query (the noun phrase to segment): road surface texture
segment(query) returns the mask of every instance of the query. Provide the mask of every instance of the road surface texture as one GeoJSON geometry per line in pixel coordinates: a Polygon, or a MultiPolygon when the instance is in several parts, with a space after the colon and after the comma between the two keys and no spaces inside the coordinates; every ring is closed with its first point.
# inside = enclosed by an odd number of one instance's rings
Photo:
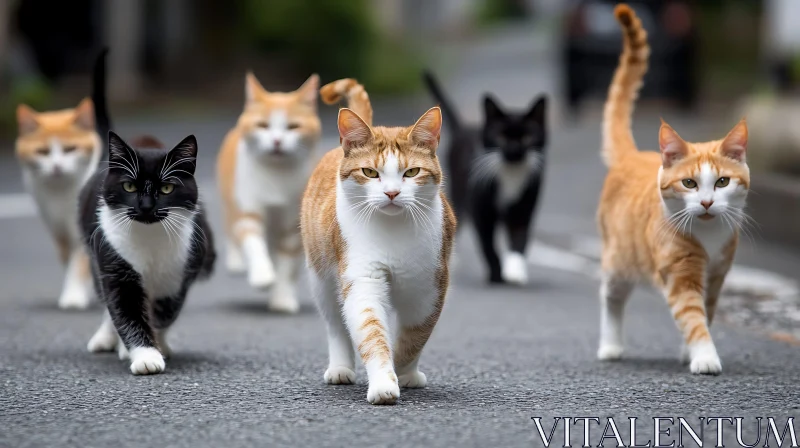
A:
{"type": "MultiPolygon", "coordinates": [[[[627,442],[627,417],[643,418],[639,442],[653,438],[651,417],[748,417],[745,435],[755,441],[753,417],[800,417],[800,349],[729,322],[720,322],[712,331],[724,365],[721,377],[693,376],[677,360],[680,338],[663,300],[653,291],[638,289],[627,308],[627,359],[613,364],[595,360],[598,334],[598,282],[581,262],[587,245],[597,244],[593,215],[604,172],[598,155],[600,122],[592,116],[576,125],[554,123],[543,199],[536,229],[537,244],[531,248],[530,286],[490,288],[483,282],[484,272],[470,229],[463,229],[457,247],[458,259],[446,308],[420,363],[430,382],[425,390],[403,390],[397,406],[375,407],[366,402],[366,376],[360,368],[356,386],[326,386],[321,379],[327,363],[325,332],[306,291],[300,314],[287,317],[266,312],[266,294],[249,290],[244,278],[229,276],[220,262],[213,280],[196,286],[171,335],[175,355],[162,375],[132,376],[115,354],[91,355],[85,348],[102,317],[99,306],[84,312],[62,312],[55,307],[62,275],[50,240],[23,195],[16,166],[7,150],[2,161],[0,184],[0,392],[0,447],[256,446],[542,446],[532,417],[541,417],[548,434],[554,417],[615,417],[627,442]]],[[[539,92],[554,90],[557,68],[515,39],[502,37],[459,62],[458,76],[451,66],[437,67],[469,117],[477,117],[480,89],[495,89],[500,100],[519,107],[539,92]]],[[[148,117],[116,120],[123,136],[149,132],[172,145],[188,133],[197,133],[200,143],[199,173],[219,241],[219,203],[212,173],[219,142],[235,118],[235,110],[183,120],[148,117]]],[[[800,269],[800,258],[782,249],[765,245],[757,236],[744,242],[736,263],[789,278],[800,269]]],[[[699,140],[722,135],[733,122],[728,120],[708,121],[667,112],[665,116],[685,138],[699,140]]],[[[375,123],[410,124],[430,103],[424,97],[410,102],[377,104],[375,123]]],[[[659,115],[644,113],[635,121],[637,139],[644,147],[655,145],[659,115]]],[[[324,108],[325,149],[335,144],[334,109],[324,108]]],[[[582,445],[582,425],[571,430],[574,446],[582,445]]],[[[593,426],[590,443],[596,447],[603,427],[593,426]]],[[[714,444],[715,427],[706,428],[707,445],[714,444]]],[[[735,444],[733,426],[726,426],[725,440],[735,444]]],[[[563,446],[559,428],[554,444],[563,446]]]]}

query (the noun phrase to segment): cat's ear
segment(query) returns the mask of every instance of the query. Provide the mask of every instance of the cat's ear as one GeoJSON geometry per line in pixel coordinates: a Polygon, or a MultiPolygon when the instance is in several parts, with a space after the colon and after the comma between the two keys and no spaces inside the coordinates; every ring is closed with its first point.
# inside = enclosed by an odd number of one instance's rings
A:
{"type": "Polygon", "coordinates": [[[440,135],[442,124],[442,115],[440,107],[433,107],[419,118],[410,131],[409,136],[413,143],[420,147],[426,148],[434,152],[438,146],[440,139],[440,135]]]}
{"type": "Polygon", "coordinates": [[[79,127],[88,130],[95,130],[95,123],[94,108],[92,100],[88,98],[84,98],[75,109],[74,123],[79,127]]]}
{"type": "Polygon", "coordinates": [[[689,151],[686,143],[678,134],[675,130],[662,119],[659,134],[659,146],[662,157],[662,164],[664,168],[669,168],[676,162],[685,157],[689,151]]]}
{"type": "Polygon", "coordinates": [[[178,168],[194,176],[195,171],[198,148],[196,137],[194,135],[190,135],[185,138],[172,149],[170,151],[168,157],[169,167],[170,165],[173,169],[178,168]]]}
{"type": "Polygon", "coordinates": [[[525,117],[532,122],[540,125],[544,125],[546,118],[547,100],[545,96],[541,95],[536,100],[532,105],[525,117]]]}
{"type": "Polygon", "coordinates": [[[372,139],[372,130],[356,113],[347,108],[343,108],[339,110],[338,119],[338,128],[340,137],[340,141],[346,157],[353,148],[366,146],[372,139]]]}
{"type": "MultiPolygon", "coordinates": [[[[136,162],[131,160],[131,157],[134,157],[134,151],[122,138],[113,131],[109,131],[108,137],[109,159],[110,164],[115,162],[121,165],[112,165],[111,168],[115,167],[119,168],[137,166],[136,162]]],[[[135,177],[133,172],[129,172],[133,178],[135,177]]]]}
{"type": "Polygon", "coordinates": [[[246,75],[246,83],[245,88],[246,98],[246,102],[250,103],[258,99],[262,95],[266,93],[266,91],[252,72],[253,71],[248,71],[246,75]]]}
{"type": "Polygon", "coordinates": [[[19,104],[16,111],[19,133],[21,136],[35,131],[39,126],[36,111],[24,104],[19,104]]]}
{"type": "Polygon", "coordinates": [[[744,117],[727,135],[722,142],[720,149],[723,155],[736,161],[741,163],[745,163],[748,138],[748,131],[746,121],[744,117]]]}
{"type": "Polygon", "coordinates": [[[488,94],[484,94],[484,113],[486,121],[493,121],[505,117],[506,115],[502,110],[497,102],[492,95],[488,94]]]}
{"type": "Polygon", "coordinates": [[[319,76],[316,74],[312,74],[297,91],[302,101],[312,106],[316,106],[319,92],[319,76]]]}

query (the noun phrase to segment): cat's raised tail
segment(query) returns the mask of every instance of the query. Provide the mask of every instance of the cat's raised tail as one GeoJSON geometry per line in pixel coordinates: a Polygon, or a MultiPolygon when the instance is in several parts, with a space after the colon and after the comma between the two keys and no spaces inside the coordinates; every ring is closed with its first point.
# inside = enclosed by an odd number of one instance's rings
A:
{"type": "Polygon", "coordinates": [[[451,130],[456,131],[461,130],[461,121],[459,115],[453,107],[447,96],[442,89],[438,81],[432,72],[427,70],[423,72],[423,79],[431,95],[439,105],[451,130]]]}
{"type": "Polygon", "coordinates": [[[345,78],[327,84],[320,89],[320,96],[326,104],[335,104],[343,99],[347,99],[347,107],[357,114],[365,123],[371,126],[372,124],[373,111],[369,97],[365,89],[357,80],[350,78],[345,78]]]}
{"type": "Polygon", "coordinates": [[[602,158],[607,166],[611,166],[627,154],[637,151],[631,128],[631,120],[635,102],[641,89],[643,77],[647,71],[650,49],[647,39],[647,33],[643,28],[640,20],[632,9],[626,4],[618,4],[613,12],[623,31],[623,50],[609,90],[604,110],[603,125],[602,158]]]}
{"type": "Polygon", "coordinates": [[[92,92],[92,100],[94,108],[96,131],[100,137],[102,145],[101,161],[107,160],[108,156],[108,133],[112,126],[109,114],[106,95],[107,85],[107,64],[106,60],[109,49],[105,46],[97,56],[93,69],[92,92]]]}

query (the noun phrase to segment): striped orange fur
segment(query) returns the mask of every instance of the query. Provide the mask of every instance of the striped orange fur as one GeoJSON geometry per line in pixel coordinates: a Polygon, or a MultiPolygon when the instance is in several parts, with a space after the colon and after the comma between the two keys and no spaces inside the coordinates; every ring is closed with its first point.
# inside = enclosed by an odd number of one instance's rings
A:
{"type": "Polygon", "coordinates": [[[598,358],[606,360],[619,359],[623,350],[622,319],[624,306],[633,287],[639,281],[649,281],[663,292],[684,342],[683,356],[693,373],[716,374],[721,372],[721,364],[709,330],[722,284],[734,257],[740,227],[748,220],[743,210],[750,180],[746,162],[747,128],[743,119],[724,139],[700,143],[685,142],[668,124],[663,123],[659,135],[660,153],[638,151],[631,132],[631,114],[645,73],[650,49],[640,21],[627,5],[621,4],[614,10],[624,35],[624,48],[610,88],[604,113],[602,155],[609,168],[598,207],[598,224],[603,243],[601,299],[601,338],[598,358]]]}

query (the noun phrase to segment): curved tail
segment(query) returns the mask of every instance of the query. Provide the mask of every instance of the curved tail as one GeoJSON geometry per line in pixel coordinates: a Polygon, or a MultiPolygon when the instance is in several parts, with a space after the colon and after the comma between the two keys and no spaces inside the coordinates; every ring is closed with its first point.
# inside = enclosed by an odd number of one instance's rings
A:
{"type": "Polygon", "coordinates": [[[620,4],[615,7],[614,13],[623,31],[623,50],[615,73],[609,89],[608,96],[604,111],[602,135],[602,156],[606,165],[610,166],[626,155],[637,151],[631,128],[631,119],[635,101],[641,88],[644,75],[647,71],[650,48],[647,41],[647,33],[643,28],[640,20],[629,6],[625,4],[620,4]]]}
{"type": "Polygon", "coordinates": [[[105,46],[96,58],[93,70],[92,93],[92,100],[94,107],[96,130],[101,140],[103,149],[101,157],[101,161],[107,160],[108,154],[107,145],[108,137],[108,133],[112,126],[108,111],[108,107],[106,95],[107,83],[107,70],[106,63],[107,55],[109,50],[105,46]]]}
{"type": "Polygon", "coordinates": [[[461,129],[461,122],[460,118],[447,97],[444,93],[432,72],[426,70],[423,73],[423,79],[431,95],[439,105],[451,130],[456,131],[461,129]]]}
{"type": "Polygon", "coordinates": [[[373,111],[369,97],[365,89],[357,80],[350,78],[345,78],[327,84],[320,89],[320,96],[326,104],[334,104],[346,98],[348,103],[347,107],[357,114],[368,125],[372,126],[373,111]]]}

